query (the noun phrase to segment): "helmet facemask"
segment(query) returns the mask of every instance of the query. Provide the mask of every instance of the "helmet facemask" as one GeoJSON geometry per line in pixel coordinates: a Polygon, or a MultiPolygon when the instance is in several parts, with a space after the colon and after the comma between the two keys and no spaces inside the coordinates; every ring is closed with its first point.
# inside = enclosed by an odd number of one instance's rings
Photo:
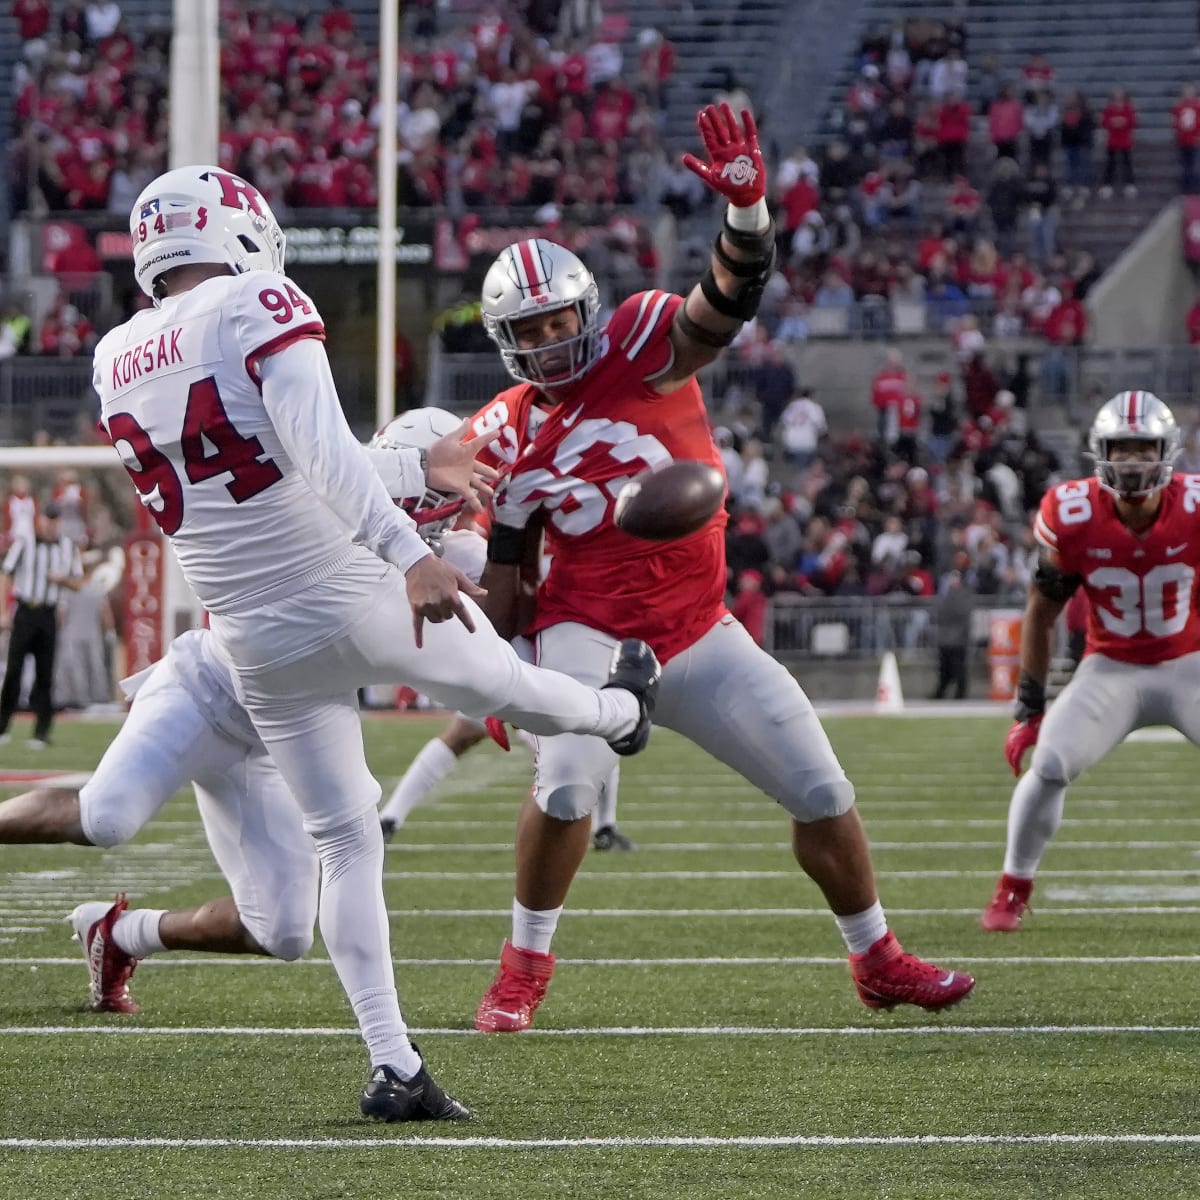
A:
{"type": "Polygon", "coordinates": [[[1120,392],[1100,408],[1088,438],[1089,452],[1095,461],[1096,475],[1102,487],[1113,495],[1127,501],[1145,499],[1166,487],[1171,482],[1175,461],[1181,450],[1181,438],[1177,422],[1168,406],[1151,393],[1139,390],[1120,392]],[[1113,448],[1121,442],[1153,446],[1156,453],[1153,460],[1113,460],[1113,448]]]}
{"type": "Polygon", "coordinates": [[[484,319],[485,329],[499,347],[504,366],[514,378],[546,388],[560,387],[578,380],[595,361],[598,343],[596,318],[599,310],[598,293],[594,282],[590,291],[596,293],[594,308],[589,309],[589,296],[557,310],[542,313],[574,311],[577,317],[580,333],[535,348],[521,349],[513,326],[533,313],[522,313],[513,318],[484,319]]]}

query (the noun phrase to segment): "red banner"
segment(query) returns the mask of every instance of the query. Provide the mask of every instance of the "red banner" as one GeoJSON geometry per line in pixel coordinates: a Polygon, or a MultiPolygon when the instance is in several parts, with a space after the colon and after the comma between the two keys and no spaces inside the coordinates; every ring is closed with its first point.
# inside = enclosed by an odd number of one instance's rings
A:
{"type": "Polygon", "coordinates": [[[126,564],[124,630],[126,659],[125,673],[132,675],[150,666],[163,656],[164,548],[162,537],[157,531],[146,530],[133,533],[125,542],[126,564]]]}

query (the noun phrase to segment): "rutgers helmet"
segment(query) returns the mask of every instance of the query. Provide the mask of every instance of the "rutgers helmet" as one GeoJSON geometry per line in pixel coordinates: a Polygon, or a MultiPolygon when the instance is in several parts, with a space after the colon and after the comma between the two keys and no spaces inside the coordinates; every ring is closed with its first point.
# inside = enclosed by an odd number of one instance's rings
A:
{"type": "MultiPolygon", "coordinates": [[[[393,450],[404,448],[427,450],[437,441],[461,428],[462,419],[449,411],[434,407],[422,407],[400,414],[376,433],[369,444],[371,448],[393,450]]],[[[464,508],[466,500],[461,496],[441,492],[427,486],[422,497],[404,501],[402,507],[411,516],[423,537],[435,537],[451,526],[464,508]]]]}
{"type": "Polygon", "coordinates": [[[573,252],[548,240],[537,238],[512,244],[503,251],[488,270],[482,289],[482,320],[486,332],[499,348],[506,369],[515,379],[543,387],[558,387],[579,379],[595,362],[600,346],[600,301],[597,285],[590,271],[573,252]],[[537,349],[520,349],[513,331],[513,323],[525,317],[557,311],[572,307],[578,315],[580,331],[577,335],[537,349]],[[560,368],[556,362],[560,357],[566,360],[560,368]]]}
{"type": "Polygon", "coordinates": [[[286,238],[264,197],[249,182],[218,167],[201,165],[174,169],[156,178],[141,192],[130,213],[135,278],[143,291],[158,305],[163,297],[155,282],[171,268],[195,264],[224,264],[238,274],[253,270],[283,271],[286,238]]]}
{"type": "Polygon", "coordinates": [[[1165,487],[1171,480],[1175,461],[1182,449],[1178,423],[1166,404],[1149,391],[1133,390],[1120,392],[1101,407],[1090,429],[1088,441],[1089,452],[1094,457],[1096,473],[1102,487],[1119,497],[1148,496],[1165,487]],[[1157,445],[1158,461],[1140,463],[1111,461],[1110,450],[1112,443],[1127,440],[1147,441],[1157,445]]]}

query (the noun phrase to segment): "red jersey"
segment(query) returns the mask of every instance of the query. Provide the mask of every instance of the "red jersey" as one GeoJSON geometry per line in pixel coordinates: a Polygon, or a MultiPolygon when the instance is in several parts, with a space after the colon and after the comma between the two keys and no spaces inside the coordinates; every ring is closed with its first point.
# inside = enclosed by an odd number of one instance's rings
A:
{"type": "Polygon", "coordinates": [[[1126,527],[1117,516],[1114,497],[1094,477],[1058,485],[1044,495],[1033,530],[1040,543],[1057,552],[1063,572],[1081,577],[1090,604],[1086,652],[1097,652],[1119,661],[1147,665],[1167,661],[1200,650],[1200,618],[1196,606],[1197,568],[1200,564],[1200,475],[1176,475],[1163,491],[1160,509],[1152,526],[1139,536],[1126,527]]]}
{"type": "MultiPolygon", "coordinates": [[[[643,469],[679,459],[701,460],[721,469],[721,458],[711,439],[706,409],[696,379],[663,396],[647,380],[661,374],[674,360],[668,333],[683,297],[659,291],[637,293],[619,305],[602,334],[600,355],[584,378],[555,392],[558,401],[532,439],[523,442],[509,477],[497,491],[494,508],[498,523],[523,528],[538,509],[546,510],[545,534],[552,565],[538,592],[537,612],[527,634],[563,622],[578,622],[618,638],[637,637],[648,642],[663,663],[688,648],[725,614],[724,509],[694,534],[671,542],[651,542],[631,536],[613,524],[614,501],[623,484],[643,469]]],[[[533,385],[523,385],[496,398],[514,397],[516,409],[532,403],[533,385]]]]}

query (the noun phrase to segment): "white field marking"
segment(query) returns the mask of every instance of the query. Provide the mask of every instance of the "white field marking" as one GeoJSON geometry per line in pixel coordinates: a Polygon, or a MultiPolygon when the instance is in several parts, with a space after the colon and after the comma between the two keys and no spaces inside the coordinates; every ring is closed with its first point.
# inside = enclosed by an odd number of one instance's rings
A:
{"type": "MultiPolygon", "coordinates": [[[[707,821],[725,828],[771,829],[780,827],[781,816],[725,819],[718,816],[703,819],[695,815],[691,819],[633,818],[629,828],[636,830],[663,829],[693,829],[707,821]]],[[[1006,824],[1003,815],[986,818],[871,818],[871,828],[887,827],[910,828],[995,828],[1006,824]]],[[[403,828],[416,830],[426,835],[437,829],[466,829],[507,828],[513,825],[512,820],[417,820],[409,819],[403,828]]],[[[1163,824],[1163,817],[1102,817],[1064,818],[1060,827],[1098,826],[1103,827],[1121,827],[1141,825],[1159,826],[1163,824]]],[[[1171,817],[1172,826],[1200,826],[1200,817],[1171,817]]]]}
{"type": "MultiPolygon", "coordinates": [[[[749,842],[737,840],[725,842],[644,842],[640,848],[649,851],[696,852],[718,851],[724,853],[747,851],[775,851],[792,849],[790,841],[749,842]]],[[[1074,849],[1089,850],[1168,850],[1200,848],[1200,841],[1188,840],[1156,841],[1111,839],[1102,841],[1054,841],[1055,851],[1074,849]]],[[[1004,840],[972,841],[934,841],[930,840],[889,842],[871,840],[872,850],[1004,850],[1004,840]]],[[[392,843],[391,854],[439,852],[512,852],[513,842],[481,843],[461,843],[452,840],[444,842],[392,843]]]]}
{"type": "MultiPolygon", "coordinates": [[[[799,877],[799,867],[785,870],[724,870],[702,871],[674,870],[651,871],[594,870],[582,869],[576,876],[576,881],[647,879],[706,880],[754,880],[793,879],[799,877]]],[[[1195,877],[1198,872],[1195,867],[1176,869],[1055,869],[1038,871],[1038,879],[1097,877],[1101,878],[1130,877],[1148,878],[1195,877]]],[[[875,877],[885,879],[962,879],[998,878],[999,869],[959,870],[932,869],[928,870],[876,870],[875,877]]],[[[384,880],[512,880],[513,871],[444,872],[438,871],[398,871],[384,873],[384,880]]]]}
{"type": "Polygon", "coordinates": [[[1200,901],[1200,887],[1139,885],[1097,885],[1076,887],[1051,887],[1044,892],[1045,897],[1054,901],[1083,902],[1094,900],[1111,903],[1121,901],[1129,902],[1150,901],[1162,902],[1177,901],[1200,901]]]}
{"type": "MultiPolygon", "coordinates": [[[[725,918],[751,918],[774,917],[830,919],[828,908],[769,907],[757,908],[568,908],[563,911],[563,918],[660,918],[671,919],[704,917],[725,918]]],[[[1090,906],[1083,907],[1040,907],[1037,911],[1040,917],[1149,914],[1154,915],[1180,914],[1189,915],[1200,913],[1200,905],[1152,905],[1090,906]]],[[[511,918],[511,908],[495,909],[412,909],[388,909],[388,918],[456,918],[511,918]]],[[[979,914],[980,906],[969,907],[908,908],[888,906],[889,916],[970,916],[979,914]]]]}
{"type": "Polygon", "coordinates": [[[156,1149],[201,1150],[208,1149],[387,1150],[410,1151],[413,1147],[459,1151],[465,1149],[498,1150],[510,1149],[541,1150],[602,1148],[741,1149],[872,1147],[887,1148],[970,1145],[975,1146],[1004,1145],[1096,1146],[1105,1145],[1200,1145],[1200,1134],[1084,1134],[1056,1133],[1049,1134],[885,1135],[825,1135],[673,1136],[516,1139],[478,1136],[393,1136],[313,1139],[139,1138],[0,1138],[0,1148],[19,1150],[123,1150],[156,1149]]]}
{"type": "MultiPolygon", "coordinates": [[[[738,1036],[780,1037],[978,1036],[1189,1035],[1200,1033],[1200,1025],[1015,1025],[1009,1026],[909,1025],[902,1026],[786,1027],[728,1026],[690,1026],[656,1027],[644,1026],[536,1028],[523,1031],[521,1037],[643,1037],[662,1036],[687,1037],[738,1036]]],[[[0,1026],[0,1034],[11,1036],[99,1035],[103,1036],[168,1037],[188,1036],[318,1038],[361,1037],[358,1028],[332,1027],[140,1026],[108,1024],[65,1026],[0,1026]]],[[[429,1027],[409,1030],[413,1036],[492,1037],[474,1029],[429,1027]]]]}
{"type": "MultiPolygon", "coordinates": [[[[766,956],[744,957],[582,958],[556,957],[560,966],[599,967],[822,966],[846,967],[846,956],[766,956]]],[[[937,956],[959,964],[1016,965],[1102,965],[1133,964],[1200,965],[1200,955],[1124,956],[984,956],[946,952],[937,956]]],[[[194,955],[172,958],[168,952],[141,960],[138,967],[171,967],[204,968],[215,966],[272,967],[293,969],[299,966],[331,966],[330,958],[312,956],[291,962],[254,955],[240,956],[194,955]]],[[[483,958],[392,958],[394,965],[406,967],[487,967],[495,965],[496,957],[483,958]]],[[[78,955],[70,957],[0,957],[0,966],[62,966],[78,969],[84,960],[78,955]]]]}
{"type": "Polygon", "coordinates": [[[1135,730],[1126,737],[1126,741],[1137,743],[1166,743],[1175,742],[1182,743],[1187,741],[1184,735],[1173,727],[1163,726],[1156,726],[1135,730]]]}

